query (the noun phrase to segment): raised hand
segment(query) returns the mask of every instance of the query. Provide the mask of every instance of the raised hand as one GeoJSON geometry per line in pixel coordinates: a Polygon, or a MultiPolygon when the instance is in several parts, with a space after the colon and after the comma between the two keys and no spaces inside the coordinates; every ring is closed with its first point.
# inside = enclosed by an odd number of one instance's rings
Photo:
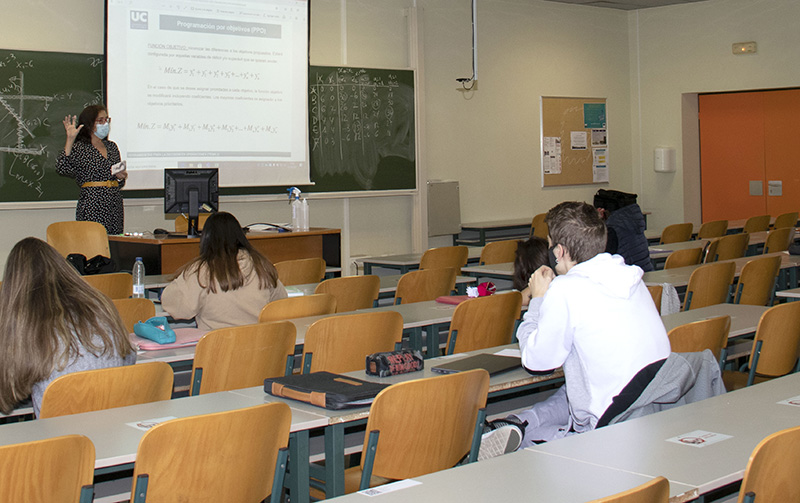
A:
{"type": "Polygon", "coordinates": [[[75,115],[71,116],[67,115],[63,121],[64,126],[68,141],[69,140],[73,140],[77,137],[78,133],[83,127],[83,125],[75,126],[77,119],[75,115]]]}

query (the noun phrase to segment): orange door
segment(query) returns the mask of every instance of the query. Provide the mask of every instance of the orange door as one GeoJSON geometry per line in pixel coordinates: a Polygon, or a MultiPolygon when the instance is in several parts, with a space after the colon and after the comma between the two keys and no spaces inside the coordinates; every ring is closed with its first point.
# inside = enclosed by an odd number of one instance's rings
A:
{"type": "MultiPolygon", "coordinates": [[[[750,180],[765,180],[764,132],[764,93],[758,92],[699,95],[701,183],[701,198],[702,218],[703,222],[721,219],[743,219],[754,215],[763,214],[767,211],[766,196],[750,196],[750,180]]],[[[762,183],[763,195],[767,193],[766,183],[762,183]]]]}
{"type": "Polygon", "coordinates": [[[774,217],[782,213],[797,211],[800,207],[800,158],[797,147],[800,143],[797,131],[798,120],[800,116],[800,89],[763,92],[765,116],[764,128],[765,144],[765,167],[766,181],[782,181],[782,196],[766,196],[767,212],[774,217]]]}

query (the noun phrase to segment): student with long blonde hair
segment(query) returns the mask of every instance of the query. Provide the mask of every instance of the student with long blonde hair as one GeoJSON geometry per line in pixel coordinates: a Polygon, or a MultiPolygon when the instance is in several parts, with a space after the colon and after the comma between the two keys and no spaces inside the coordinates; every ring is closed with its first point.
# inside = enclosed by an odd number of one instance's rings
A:
{"type": "Polygon", "coordinates": [[[9,253],[0,293],[0,412],[10,413],[16,404],[31,395],[37,417],[44,391],[49,383],[57,377],[72,372],[131,364],[135,362],[136,354],[117,311],[110,299],[81,279],[76,270],[51,246],[36,238],[30,237],[19,241],[9,253]]]}
{"type": "Polygon", "coordinates": [[[204,224],[200,247],[200,255],[178,270],[175,278],[163,291],[161,299],[163,309],[175,318],[183,319],[195,318],[199,329],[209,330],[224,327],[257,323],[260,311],[268,302],[288,297],[286,289],[278,279],[277,271],[268,258],[255,249],[246,238],[238,221],[231,213],[218,212],[211,215],[204,224]]]}

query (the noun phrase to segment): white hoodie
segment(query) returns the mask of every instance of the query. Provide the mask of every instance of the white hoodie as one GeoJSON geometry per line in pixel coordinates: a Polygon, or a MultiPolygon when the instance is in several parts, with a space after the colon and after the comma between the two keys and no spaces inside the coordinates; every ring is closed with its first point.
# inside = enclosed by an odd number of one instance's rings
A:
{"type": "Polygon", "coordinates": [[[532,370],[548,370],[564,366],[567,393],[574,430],[579,432],[592,429],[615,397],[640,370],[651,363],[669,357],[670,346],[665,329],[648,290],[641,280],[643,272],[639,267],[626,265],[621,256],[602,253],[587,261],[577,264],[566,275],[555,277],[543,298],[533,298],[517,332],[524,366],[532,370]]]}

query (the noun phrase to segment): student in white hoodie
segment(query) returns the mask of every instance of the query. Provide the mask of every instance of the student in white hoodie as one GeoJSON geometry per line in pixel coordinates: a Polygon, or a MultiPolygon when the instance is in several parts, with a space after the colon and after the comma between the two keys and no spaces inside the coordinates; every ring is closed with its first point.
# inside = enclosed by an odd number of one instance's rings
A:
{"type": "MultiPolygon", "coordinates": [[[[564,202],[551,209],[547,216],[551,267],[541,266],[531,277],[529,283],[532,299],[517,332],[524,366],[531,371],[544,372],[563,366],[566,384],[548,399],[510,418],[493,422],[491,427],[502,428],[508,435],[495,435],[494,443],[502,442],[501,448],[507,452],[515,449],[513,422],[524,431],[522,447],[594,429],[602,418],[605,425],[610,418],[602,416],[630,406],[628,395],[635,399],[648,384],[670,353],[670,344],[664,327],[650,295],[642,280],[643,271],[639,267],[626,265],[621,256],[604,253],[606,242],[606,228],[593,206],[578,202],[564,202]]],[[[490,433],[482,444],[483,458],[491,456],[490,433]]]]}

